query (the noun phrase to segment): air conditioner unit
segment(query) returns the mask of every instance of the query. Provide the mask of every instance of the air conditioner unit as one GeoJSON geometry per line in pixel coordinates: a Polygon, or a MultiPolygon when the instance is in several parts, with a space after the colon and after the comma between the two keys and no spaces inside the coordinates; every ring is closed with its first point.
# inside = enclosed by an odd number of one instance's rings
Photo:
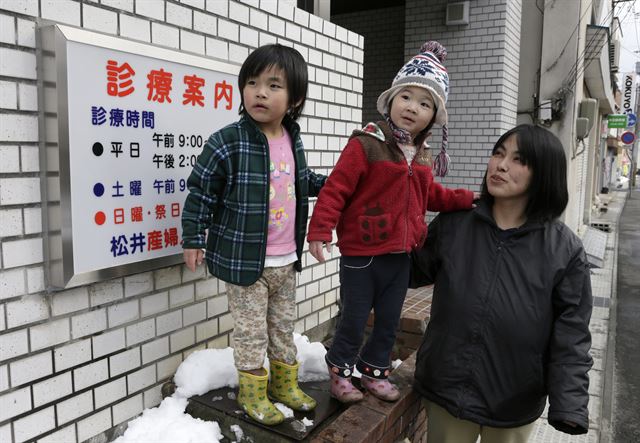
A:
{"type": "Polygon", "coordinates": [[[586,98],[581,101],[579,105],[579,116],[578,121],[580,118],[584,118],[588,120],[587,123],[582,132],[586,131],[587,136],[596,121],[598,117],[598,100],[593,98],[586,98]]]}
{"type": "Polygon", "coordinates": [[[446,19],[445,23],[447,26],[460,25],[469,25],[469,1],[467,0],[459,2],[452,3],[448,3],[446,7],[446,19]]]}
{"type": "Polygon", "coordinates": [[[576,139],[582,140],[588,137],[590,130],[590,122],[588,118],[582,117],[578,117],[576,120],[576,139]]]}

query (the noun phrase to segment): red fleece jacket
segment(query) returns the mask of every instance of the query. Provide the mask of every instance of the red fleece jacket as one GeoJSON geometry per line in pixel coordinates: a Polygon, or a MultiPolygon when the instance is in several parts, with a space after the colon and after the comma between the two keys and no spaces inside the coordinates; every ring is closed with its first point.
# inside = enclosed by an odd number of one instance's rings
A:
{"type": "Polygon", "coordinates": [[[319,194],[310,223],[307,237],[308,241],[332,241],[332,229],[337,228],[338,244],[342,255],[365,256],[407,251],[421,247],[426,238],[427,230],[425,219],[426,211],[446,212],[471,208],[473,200],[473,192],[463,189],[449,190],[433,180],[431,159],[428,150],[420,145],[410,166],[407,162],[403,153],[392,138],[388,125],[384,121],[377,124],[370,123],[362,130],[355,131],[343,151],[333,171],[319,194]]]}

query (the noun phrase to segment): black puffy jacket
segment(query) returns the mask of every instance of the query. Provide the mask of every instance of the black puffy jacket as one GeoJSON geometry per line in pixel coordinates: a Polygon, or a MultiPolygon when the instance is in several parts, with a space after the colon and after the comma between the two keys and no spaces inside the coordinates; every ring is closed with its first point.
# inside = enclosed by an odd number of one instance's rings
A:
{"type": "Polygon", "coordinates": [[[505,237],[495,223],[486,204],[481,202],[475,210],[440,214],[431,224],[425,246],[412,255],[412,288],[434,283],[431,316],[425,337],[417,355],[415,387],[420,394],[444,408],[456,417],[492,427],[515,427],[533,422],[542,414],[547,396],[550,404],[548,422],[561,431],[573,434],[586,433],[588,428],[588,372],[592,365],[590,353],[591,337],[588,327],[592,309],[590,275],[586,255],[580,240],[563,222],[534,223],[529,222],[505,237]],[[564,421],[576,423],[577,427],[568,427],[564,421]]]}

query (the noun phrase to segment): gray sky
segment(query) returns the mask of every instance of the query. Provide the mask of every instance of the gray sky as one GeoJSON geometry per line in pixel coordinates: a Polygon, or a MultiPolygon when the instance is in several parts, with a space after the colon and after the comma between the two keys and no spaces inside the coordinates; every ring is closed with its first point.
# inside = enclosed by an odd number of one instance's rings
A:
{"type": "Polygon", "coordinates": [[[620,73],[633,72],[635,69],[635,64],[640,61],[640,2],[635,1],[624,3],[619,3],[616,8],[617,15],[622,22],[622,39],[620,53],[620,73]]]}

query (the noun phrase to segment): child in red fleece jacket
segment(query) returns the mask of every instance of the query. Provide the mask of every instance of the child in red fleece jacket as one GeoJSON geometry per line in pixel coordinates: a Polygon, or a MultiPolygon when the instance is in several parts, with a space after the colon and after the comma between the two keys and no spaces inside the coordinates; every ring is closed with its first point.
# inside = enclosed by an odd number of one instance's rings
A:
{"type": "Polygon", "coordinates": [[[441,177],[447,173],[447,114],[445,106],[448,93],[448,74],[442,63],[446,56],[446,48],[433,40],[424,44],[419,53],[400,70],[389,89],[380,95],[376,106],[386,120],[368,124],[362,129],[354,132],[320,193],[314,209],[307,237],[312,255],[320,262],[324,261],[323,244],[330,253],[333,228],[337,229],[338,243],[341,253],[341,319],[326,359],[331,377],[331,395],[342,402],[349,403],[361,400],[364,395],[349,381],[355,365],[362,375],[361,385],[377,397],[387,401],[396,401],[399,396],[398,389],[388,381],[391,351],[409,281],[409,252],[422,246],[428,233],[425,218],[426,211],[453,211],[471,208],[475,193],[464,189],[450,190],[434,181],[432,169],[441,177]],[[433,162],[426,140],[434,123],[442,125],[443,141],[441,151],[433,162]],[[373,332],[358,356],[368,315],[373,307],[375,315],[373,332]]]}

